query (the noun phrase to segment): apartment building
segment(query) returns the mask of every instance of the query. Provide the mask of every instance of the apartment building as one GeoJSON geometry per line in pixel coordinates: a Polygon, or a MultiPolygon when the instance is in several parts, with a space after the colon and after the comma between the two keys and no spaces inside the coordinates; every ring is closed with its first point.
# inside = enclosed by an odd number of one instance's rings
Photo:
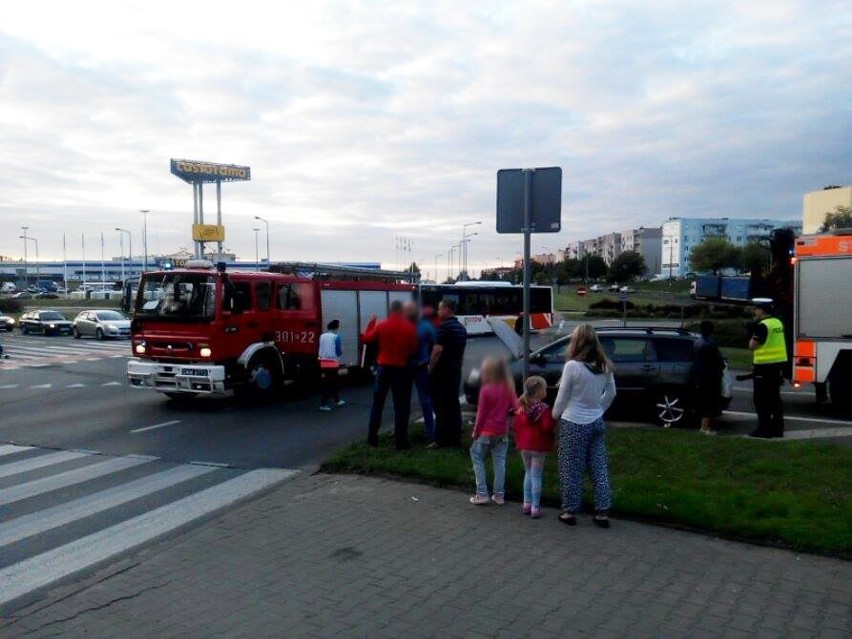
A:
{"type": "Polygon", "coordinates": [[[588,255],[601,257],[608,266],[625,251],[634,251],[644,257],[649,273],[655,273],[659,272],[661,261],[661,237],[662,231],[660,227],[640,227],[617,233],[611,233],[590,239],[572,242],[559,254],[564,255],[564,259],[575,259],[582,260],[588,255]]]}
{"type": "Polygon", "coordinates": [[[803,209],[803,233],[808,234],[818,233],[824,222],[827,214],[835,211],[837,207],[852,207],[852,186],[830,186],[820,190],[804,194],[803,209]]]}
{"type": "Polygon", "coordinates": [[[659,274],[664,277],[682,277],[692,270],[689,258],[692,250],[707,239],[713,237],[723,238],[738,246],[767,239],[774,228],[787,227],[800,232],[803,225],[798,221],[789,219],[751,218],[742,219],[724,218],[688,218],[672,217],[662,225],[661,262],[659,274]]]}
{"type": "Polygon", "coordinates": [[[646,265],[646,273],[655,274],[660,272],[662,260],[662,227],[641,227],[621,232],[621,252],[631,251],[637,253],[643,257],[646,265]]]}

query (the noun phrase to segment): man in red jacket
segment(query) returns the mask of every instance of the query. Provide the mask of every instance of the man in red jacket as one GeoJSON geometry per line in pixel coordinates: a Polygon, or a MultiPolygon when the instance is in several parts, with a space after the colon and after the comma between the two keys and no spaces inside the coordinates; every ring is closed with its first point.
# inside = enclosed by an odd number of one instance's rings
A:
{"type": "Polygon", "coordinates": [[[403,305],[401,301],[395,301],[391,304],[388,318],[380,322],[375,315],[371,317],[362,339],[365,344],[376,343],[378,348],[376,375],[368,434],[368,445],[378,446],[378,433],[388,391],[391,391],[394,405],[395,439],[397,449],[408,449],[408,431],[413,378],[412,362],[418,351],[419,343],[416,328],[403,314],[403,305]]]}

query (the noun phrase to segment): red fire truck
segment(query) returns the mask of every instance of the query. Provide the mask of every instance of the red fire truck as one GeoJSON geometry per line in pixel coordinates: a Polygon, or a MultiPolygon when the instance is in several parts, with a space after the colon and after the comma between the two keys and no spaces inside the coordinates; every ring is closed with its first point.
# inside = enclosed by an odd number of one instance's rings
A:
{"type": "Polygon", "coordinates": [[[826,384],[833,403],[848,409],[852,406],[852,232],[846,231],[801,237],[796,240],[795,257],[793,379],[794,384],[812,383],[818,388],[818,395],[823,395],[826,384]]]}
{"type": "Polygon", "coordinates": [[[215,265],[208,260],[193,260],[184,268],[144,273],[138,284],[131,327],[134,358],[128,361],[127,374],[130,386],[156,390],[170,397],[188,397],[233,391],[261,398],[273,396],[285,380],[299,380],[316,373],[319,336],[328,322],[338,318],[344,353],[341,365],[349,369],[357,369],[365,362],[360,337],[371,315],[385,316],[391,301],[412,299],[415,288],[410,274],[318,264],[288,263],[273,265],[268,272],[226,271],[224,264],[215,265]]]}

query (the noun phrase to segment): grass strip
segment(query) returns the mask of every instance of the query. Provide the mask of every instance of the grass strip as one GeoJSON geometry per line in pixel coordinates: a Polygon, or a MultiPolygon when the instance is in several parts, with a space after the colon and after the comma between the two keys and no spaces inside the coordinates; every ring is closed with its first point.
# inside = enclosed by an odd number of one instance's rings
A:
{"type": "MultiPolygon", "coordinates": [[[[757,441],[730,437],[707,438],[690,431],[614,428],[607,435],[614,495],[614,514],[634,519],[707,532],[718,536],[845,558],[852,558],[852,504],[849,499],[851,450],[847,447],[810,442],[757,441]]],[[[456,450],[429,450],[421,428],[412,430],[412,450],[395,451],[390,437],[384,437],[376,450],[359,441],[338,451],[321,468],[327,472],[373,474],[411,480],[473,492],[474,480],[467,448],[456,450]]],[[[518,453],[511,452],[507,468],[507,499],[519,501],[522,494],[523,466],[518,453]]],[[[559,485],[554,453],[546,464],[542,499],[545,505],[559,507],[559,485]]],[[[592,496],[587,485],[587,500],[592,496]]]]}

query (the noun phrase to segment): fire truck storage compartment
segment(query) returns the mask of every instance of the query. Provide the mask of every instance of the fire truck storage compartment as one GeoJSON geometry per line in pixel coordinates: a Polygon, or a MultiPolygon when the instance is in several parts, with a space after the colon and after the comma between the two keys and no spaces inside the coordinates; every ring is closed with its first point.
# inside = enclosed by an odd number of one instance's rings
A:
{"type": "Polygon", "coordinates": [[[344,354],[341,362],[343,366],[354,367],[360,364],[359,336],[366,328],[371,315],[375,314],[381,319],[386,318],[389,304],[396,300],[407,301],[412,299],[412,293],[408,291],[395,291],[347,290],[324,289],[321,291],[323,331],[328,322],[337,319],[341,322],[340,335],[344,354]]]}
{"type": "Polygon", "coordinates": [[[800,258],[798,264],[797,291],[797,333],[799,338],[818,339],[848,339],[852,331],[852,275],[852,256],[846,257],[813,259],[805,257],[800,258]]]}
{"type": "Polygon", "coordinates": [[[358,363],[359,337],[359,332],[362,328],[357,321],[358,291],[342,290],[322,290],[321,295],[323,319],[323,332],[328,322],[337,319],[341,321],[341,327],[339,333],[341,339],[343,351],[342,365],[351,367],[358,363]]]}

